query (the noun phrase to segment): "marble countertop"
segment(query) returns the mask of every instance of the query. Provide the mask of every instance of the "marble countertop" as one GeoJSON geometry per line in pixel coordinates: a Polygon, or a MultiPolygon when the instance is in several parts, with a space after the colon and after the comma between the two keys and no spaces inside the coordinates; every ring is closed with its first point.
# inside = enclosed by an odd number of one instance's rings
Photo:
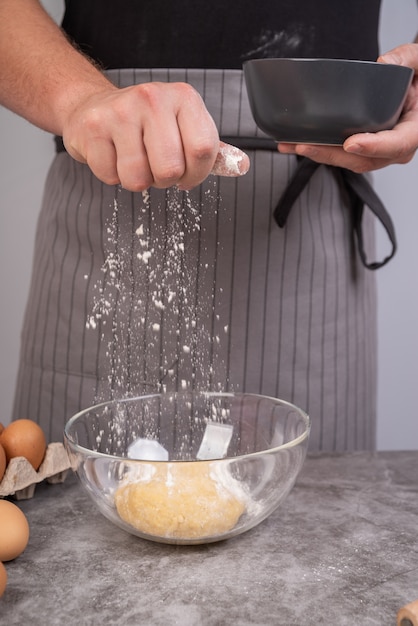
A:
{"type": "Polygon", "coordinates": [[[265,521],[253,530],[228,541],[200,546],[173,546],[149,542],[130,535],[114,526],[98,512],[73,475],[60,485],[39,484],[32,499],[18,502],[28,519],[32,531],[25,553],[7,564],[8,584],[0,604],[0,623],[10,626],[99,625],[194,626],[293,626],[331,624],[338,626],[395,626],[397,610],[418,598],[418,452],[387,452],[337,455],[310,455],[293,490],[284,503],[265,521]]]}

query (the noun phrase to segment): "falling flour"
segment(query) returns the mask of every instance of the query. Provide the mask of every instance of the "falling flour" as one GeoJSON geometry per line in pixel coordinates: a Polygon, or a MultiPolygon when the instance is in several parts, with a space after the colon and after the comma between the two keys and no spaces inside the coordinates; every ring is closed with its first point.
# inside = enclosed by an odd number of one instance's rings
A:
{"type": "MultiPolygon", "coordinates": [[[[106,350],[107,385],[103,383],[98,401],[151,391],[201,388],[210,389],[214,387],[216,368],[213,361],[214,347],[220,344],[221,338],[206,321],[212,314],[216,293],[197,294],[199,286],[196,263],[189,264],[188,246],[199,238],[201,229],[200,205],[192,202],[188,193],[173,189],[165,192],[143,192],[139,205],[133,212],[131,234],[119,225],[126,219],[126,204],[119,195],[115,196],[111,217],[106,226],[107,242],[106,254],[102,267],[102,278],[95,283],[92,309],[86,319],[86,328],[99,333],[106,350]],[[156,220],[161,220],[164,210],[167,214],[164,229],[156,220]]],[[[240,150],[236,155],[229,153],[224,162],[232,172],[239,167],[240,150]]],[[[211,271],[211,265],[202,261],[200,272],[211,271]]],[[[219,325],[225,336],[228,332],[228,324],[219,325]]],[[[219,314],[214,319],[219,322],[219,314]]]]}

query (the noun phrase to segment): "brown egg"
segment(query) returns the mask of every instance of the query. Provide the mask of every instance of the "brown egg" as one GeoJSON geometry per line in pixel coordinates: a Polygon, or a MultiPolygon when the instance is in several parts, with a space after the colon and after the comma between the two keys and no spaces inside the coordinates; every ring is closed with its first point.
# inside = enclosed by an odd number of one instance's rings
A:
{"type": "Polygon", "coordinates": [[[6,454],[7,463],[13,458],[20,456],[24,457],[31,463],[35,470],[39,468],[45,455],[46,448],[47,446],[45,436],[40,426],[32,420],[24,419],[20,419],[12,422],[6,426],[0,436],[0,443],[3,447],[6,454]]]}
{"type": "Polygon", "coordinates": [[[9,561],[18,557],[26,548],[29,538],[29,525],[26,517],[18,506],[7,500],[0,500],[0,561],[9,561]]]}
{"type": "Polygon", "coordinates": [[[1,482],[5,472],[7,462],[6,458],[6,454],[2,445],[0,443],[0,482],[1,482]]]}
{"type": "Polygon", "coordinates": [[[0,424],[0,434],[2,433],[5,427],[4,426],[1,422],[0,424]]]}
{"type": "Polygon", "coordinates": [[[7,582],[7,574],[6,569],[2,563],[0,561],[0,599],[3,594],[5,590],[7,582]]]}

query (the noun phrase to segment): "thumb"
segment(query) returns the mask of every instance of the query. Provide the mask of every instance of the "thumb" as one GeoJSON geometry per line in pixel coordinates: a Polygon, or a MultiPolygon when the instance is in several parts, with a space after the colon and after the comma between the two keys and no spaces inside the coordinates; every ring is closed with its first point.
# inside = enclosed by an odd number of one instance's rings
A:
{"type": "Polygon", "coordinates": [[[385,53],[378,58],[378,62],[389,64],[394,64],[409,67],[418,72],[418,44],[411,43],[399,46],[385,53]]]}
{"type": "Polygon", "coordinates": [[[250,165],[248,156],[242,151],[236,147],[220,141],[220,148],[216,160],[212,169],[211,174],[229,177],[241,176],[247,173],[250,165]]]}

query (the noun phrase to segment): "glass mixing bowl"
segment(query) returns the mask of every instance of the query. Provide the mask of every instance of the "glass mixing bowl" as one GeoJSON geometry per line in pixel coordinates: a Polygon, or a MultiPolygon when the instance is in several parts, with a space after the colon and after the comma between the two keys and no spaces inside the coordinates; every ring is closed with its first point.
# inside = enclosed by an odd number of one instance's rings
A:
{"type": "Polygon", "coordinates": [[[251,529],[272,513],[291,490],[305,460],[310,430],[310,419],[304,411],[286,401],[253,394],[202,392],[155,393],[155,394],[103,403],[84,410],[72,417],[65,426],[64,440],[73,469],[102,514],[117,526],[141,538],[170,544],[192,544],[207,543],[226,539],[251,529]]]}

